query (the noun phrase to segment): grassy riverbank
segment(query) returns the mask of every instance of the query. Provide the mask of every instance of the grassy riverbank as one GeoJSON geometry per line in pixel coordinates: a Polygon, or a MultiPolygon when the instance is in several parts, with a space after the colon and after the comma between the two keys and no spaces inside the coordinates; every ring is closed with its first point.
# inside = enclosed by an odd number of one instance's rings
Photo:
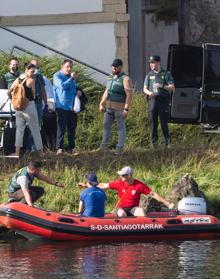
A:
{"type": "MultiPolygon", "coordinates": [[[[46,194],[38,203],[38,205],[55,211],[74,212],[77,210],[81,188],[77,187],[77,182],[84,181],[84,175],[86,171],[92,169],[96,171],[101,182],[112,180],[117,178],[116,170],[120,169],[123,165],[130,165],[135,168],[135,177],[145,182],[162,195],[167,196],[170,191],[172,186],[180,177],[186,173],[190,173],[197,182],[201,190],[205,193],[212,204],[215,208],[220,210],[220,170],[219,166],[220,160],[220,148],[207,145],[197,145],[196,148],[193,146],[183,146],[179,147],[173,146],[172,150],[165,150],[159,147],[158,150],[142,149],[130,151],[126,151],[125,154],[119,157],[113,153],[102,154],[92,151],[82,151],[80,155],[76,157],[67,154],[58,158],[53,153],[47,153],[43,162],[44,163],[43,172],[48,174],[65,183],[65,189],[59,189],[45,183],[46,194]]],[[[0,198],[1,202],[7,200],[7,185],[15,170],[27,163],[30,157],[24,157],[18,164],[8,159],[4,159],[0,162],[1,174],[0,178],[1,188],[1,194],[0,198]]],[[[108,196],[107,211],[112,210],[116,202],[116,194],[111,191],[107,191],[108,196]]]]}
{"type": "MultiPolygon", "coordinates": [[[[101,182],[109,181],[118,177],[116,171],[126,165],[131,165],[135,170],[135,177],[147,183],[156,191],[164,196],[168,195],[173,184],[185,174],[189,172],[197,182],[200,188],[206,195],[215,208],[220,210],[220,170],[219,166],[220,160],[220,135],[210,135],[202,134],[200,129],[196,126],[186,125],[178,125],[170,124],[170,130],[172,141],[172,146],[170,150],[164,149],[162,145],[155,150],[150,149],[149,129],[147,124],[146,107],[146,98],[141,94],[135,94],[126,124],[127,126],[127,138],[124,155],[116,156],[113,151],[105,154],[94,151],[99,145],[102,137],[102,129],[103,114],[98,112],[98,106],[104,87],[95,83],[82,67],[76,66],[78,73],[78,83],[85,91],[89,99],[86,111],[79,114],[77,132],[77,146],[80,151],[80,155],[76,157],[66,154],[60,157],[55,156],[54,152],[48,151],[43,160],[43,172],[50,175],[60,181],[64,182],[65,186],[63,190],[45,184],[46,194],[37,204],[45,208],[57,211],[69,212],[73,212],[77,211],[79,200],[79,194],[82,189],[77,186],[77,182],[84,180],[85,172],[92,169],[96,171],[101,182]]],[[[12,176],[17,169],[24,166],[32,158],[27,155],[17,161],[10,159],[1,159],[0,162],[0,202],[7,201],[7,186],[12,176]]],[[[60,61],[58,58],[45,57],[40,60],[44,74],[51,78],[54,72],[59,69],[60,61]]],[[[109,211],[113,209],[117,199],[116,194],[109,190],[108,195],[107,210],[109,211]]],[[[113,150],[117,141],[117,133],[115,125],[114,127],[110,146],[113,150]]],[[[6,72],[7,66],[6,62],[8,57],[4,54],[1,60],[1,73],[6,72]]],[[[27,60],[27,57],[21,57],[21,64],[27,60]]]]}

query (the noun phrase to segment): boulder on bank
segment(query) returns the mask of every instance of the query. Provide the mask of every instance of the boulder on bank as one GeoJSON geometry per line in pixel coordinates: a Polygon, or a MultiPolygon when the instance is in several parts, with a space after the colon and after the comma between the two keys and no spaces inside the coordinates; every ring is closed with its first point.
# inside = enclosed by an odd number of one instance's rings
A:
{"type": "MultiPolygon", "coordinates": [[[[174,203],[174,208],[177,208],[178,204],[178,203],[182,198],[187,197],[201,197],[205,199],[207,207],[207,213],[212,214],[214,214],[214,211],[212,207],[207,199],[205,195],[199,188],[197,183],[189,174],[185,174],[185,175],[181,177],[181,179],[174,184],[170,193],[167,199],[169,201],[174,203]]],[[[142,201],[142,205],[144,208],[146,212],[159,211],[161,211],[161,207],[165,207],[164,206],[160,204],[160,203],[148,196],[142,201]]]]}
{"type": "Polygon", "coordinates": [[[211,214],[214,214],[213,209],[206,197],[204,193],[200,190],[197,183],[189,174],[185,174],[173,187],[171,192],[169,195],[168,199],[175,204],[176,209],[178,204],[178,203],[182,198],[187,197],[200,197],[205,199],[207,207],[207,212],[211,214]]]}
{"type": "Polygon", "coordinates": [[[176,205],[182,198],[187,197],[201,197],[205,199],[206,199],[204,194],[201,190],[200,192],[197,182],[188,174],[185,174],[180,180],[175,183],[170,194],[169,195],[169,200],[170,200],[176,205]]]}

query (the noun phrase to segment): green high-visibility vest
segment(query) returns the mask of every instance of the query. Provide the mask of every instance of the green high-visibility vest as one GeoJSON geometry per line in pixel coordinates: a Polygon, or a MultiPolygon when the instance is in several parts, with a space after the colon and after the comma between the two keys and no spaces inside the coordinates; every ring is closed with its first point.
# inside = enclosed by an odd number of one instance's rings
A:
{"type": "Polygon", "coordinates": [[[34,179],[34,176],[32,176],[28,173],[27,166],[23,168],[19,170],[18,170],[12,178],[11,183],[10,183],[8,188],[8,192],[13,193],[20,189],[21,187],[17,182],[17,178],[20,176],[26,176],[28,178],[29,182],[28,188],[29,187],[31,186],[34,179]]]}
{"type": "Polygon", "coordinates": [[[125,103],[126,97],[125,89],[124,88],[123,81],[126,76],[126,74],[122,72],[119,76],[110,75],[107,80],[107,85],[108,95],[107,99],[113,102],[125,103]]]}

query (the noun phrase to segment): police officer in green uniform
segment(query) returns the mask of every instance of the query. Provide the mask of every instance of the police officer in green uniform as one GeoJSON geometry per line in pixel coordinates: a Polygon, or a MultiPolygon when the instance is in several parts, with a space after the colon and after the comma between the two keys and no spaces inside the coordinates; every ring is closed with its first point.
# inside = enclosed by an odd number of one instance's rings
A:
{"type": "Polygon", "coordinates": [[[35,178],[61,188],[65,187],[64,186],[63,184],[49,177],[42,174],[41,171],[41,163],[38,161],[30,161],[28,165],[22,168],[16,172],[14,176],[13,176],[8,188],[9,202],[16,201],[28,204],[29,206],[33,206],[34,202],[41,197],[44,193],[44,189],[40,186],[32,186],[32,184],[35,178]]]}
{"type": "Polygon", "coordinates": [[[169,113],[169,109],[170,93],[175,90],[174,83],[173,79],[170,73],[162,68],[160,62],[160,56],[154,55],[149,58],[150,67],[151,71],[146,75],[144,83],[144,87],[143,92],[147,95],[148,99],[148,117],[150,125],[151,133],[151,141],[153,146],[156,146],[158,141],[158,117],[159,117],[165,145],[168,146],[170,141],[168,126],[169,113]]]}
{"type": "Polygon", "coordinates": [[[125,127],[125,119],[128,115],[130,104],[132,99],[133,87],[132,83],[130,79],[123,71],[123,63],[121,59],[115,59],[112,64],[112,74],[108,77],[106,89],[102,97],[99,108],[100,112],[105,112],[104,117],[104,127],[102,143],[101,142],[100,150],[107,150],[111,134],[111,127],[114,120],[116,120],[118,129],[118,142],[116,148],[116,154],[122,153],[125,141],[126,132],[125,127]]]}

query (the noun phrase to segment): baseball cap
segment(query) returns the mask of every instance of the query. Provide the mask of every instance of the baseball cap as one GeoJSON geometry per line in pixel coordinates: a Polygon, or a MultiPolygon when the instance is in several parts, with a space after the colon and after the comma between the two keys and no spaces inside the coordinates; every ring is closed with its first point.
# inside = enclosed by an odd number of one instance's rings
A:
{"type": "Polygon", "coordinates": [[[114,67],[118,67],[123,65],[123,63],[121,59],[114,59],[112,63],[113,68],[114,67]]]}
{"type": "Polygon", "coordinates": [[[120,171],[116,172],[121,176],[125,175],[129,175],[133,174],[133,169],[131,167],[127,166],[125,167],[123,167],[120,171]]]}
{"type": "Polygon", "coordinates": [[[153,55],[149,57],[148,62],[160,62],[161,61],[160,56],[156,55],[153,55]]]}
{"type": "Polygon", "coordinates": [[[97,177],[95,173],[96,172],[88,172],[85,177],[86,177],[87,181],[91,184],[93,185],[97,185],[98,183],[97,177]]]}

